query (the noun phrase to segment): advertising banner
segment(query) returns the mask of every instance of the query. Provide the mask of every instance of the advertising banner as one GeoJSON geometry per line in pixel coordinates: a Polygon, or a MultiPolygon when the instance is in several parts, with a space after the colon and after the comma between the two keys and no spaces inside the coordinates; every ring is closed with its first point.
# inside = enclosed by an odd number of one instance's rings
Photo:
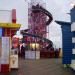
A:
{"type": "Polygon", "coordinates": [[[25,59],[35,59],[35,51],[25,51],[25,59]]]}
{"type": "Polygon", "coordinates": [[[0,39],[0,73],[1,71],[1,61],[2,49],[1,38],[0,39]]]}
{"type": "Polygon", "coordinates": [[[9,37],[2,37],[2,53],[1,60],[1,64],[9,64],[9,57],[10,45],[10,41],[9,37]]]}
{"type": "Polygon", "coordinates": [[[10,68],[13,68],[16,69],[14,68],[18,69],[18,55],[11,55],[10,58],[10,68]]]}
{"type": "Polygon", "coordinates": [[[2,54],[2,49],[1,38],[0,39],[0,59],[2,54]]]}

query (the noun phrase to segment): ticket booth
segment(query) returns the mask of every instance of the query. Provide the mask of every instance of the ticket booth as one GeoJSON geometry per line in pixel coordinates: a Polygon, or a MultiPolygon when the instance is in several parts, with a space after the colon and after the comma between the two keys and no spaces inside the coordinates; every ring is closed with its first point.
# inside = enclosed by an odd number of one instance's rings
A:
{"type": "MultiPolygon", "coordinates": [[[[20,27],[21,25],[16,23],[16,10],[14,10],[16,9],[12,10],[12,20],[11,18],[12,21],[8,23],[8,22],[5,23],[1,22],[2,21],[4,20],[0,20],[0,70],[1,73],[6,73],[10,71],[11,69],[10,62],[11,64],[10,60],[12,56],[12,55],[11,51],[12,53],[11,49],[11,40],[12,42],[11,38],[13,37],[13,34],[14,36],[16,32],[20,27]]],[[[18,61],[18,57],[17,55],[17,59],[18,61]]],[[[5,20],[7,21],[9,20],[5,20]]],[[[3,12],[4,12],[4,11],[3,10],[3,12]]],[[[6,14],[6,13],[5,12],[5,14],[6,14]]],[[[1,15],[1,14],[0,13],[0,15],[1,15]]],[[[3,14],[3,16],[4,16],[4,15],[3,14]]],[[[8,17],[9,17],[9,16],[8,15],[8,17]]],[[[5,16],[5,18],[6,18],[6,17],[5,16]]],[[[18,62],[17,63],[18,65],[18,62]]]]}
{"type": "MultiPolygon", "coordinates": [[[[19,24],[11,24],[5,23],[7,24],[3,23],[5,24],[1,23],[0,22],[0,26],[2,29],[2,34],[1,41],[0,45],[1,43],[0,47],[1,45],[0,56],[0,60],[1,62],[0,61],[1,65],[0,69],[1,67],[1,72],[9,72],[12,67],[11,66],[12,64],[10,63],[12,63],[11,60],[12,62],[11,57],[12,59],[15,57],[12,57],[16,55],[13,55],[16,53],[12,54],[11,43],[11,39],[14,34],[15,36],[15,33],[20,26],[19,24]],[[3,26],[2,27],[2,25],[3,25],[3,26]],[[5,25],[5,26],[4,27],[4,25],[5,25]],[[10,64],[11,64],[11,65],[10,65],[10,64]]],[[[18,53],[16,56],[17,59],[18,60],[18,53]]],[[[17,65],[18,65],[18,61],[17,61],[17,65]]],[[[17,68],[19,67],[14,66],[17,68]]],[[[16,51],[14,50],[13,50],[14,52],[16,51]]]]}

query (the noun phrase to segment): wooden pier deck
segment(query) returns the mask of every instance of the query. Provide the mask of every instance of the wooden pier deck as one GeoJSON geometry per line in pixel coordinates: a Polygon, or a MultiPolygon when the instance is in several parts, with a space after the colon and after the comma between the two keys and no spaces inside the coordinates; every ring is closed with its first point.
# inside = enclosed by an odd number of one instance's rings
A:
{"type": "MultiPolygon", "coordinates": [[[[70,69],[66,68],[64,68],[62,64],[61,59],[57,59],[53,58],[55,59],[47,59],[33,60],[29,60],[19,59],[19,69],[17,70],[13,70],[8,74],[6,75],[75,75],[70,69]]],[[[0,75],[4,75],[5,74],[0,74],[0,75]]]]}

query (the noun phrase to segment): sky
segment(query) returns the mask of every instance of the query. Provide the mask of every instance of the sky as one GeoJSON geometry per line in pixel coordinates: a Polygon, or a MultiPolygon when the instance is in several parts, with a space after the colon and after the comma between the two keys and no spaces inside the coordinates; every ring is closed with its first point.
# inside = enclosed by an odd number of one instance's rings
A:
{"type": "Polygon", "coordinates": [[[62,47],[62,37],[61,26],[57,24],[54,22],[55,20],[62,21],[70,22],[70,15],[66,13],[70,13],[70,9],[72,8],[71,3],[75,2],[74,0],[46,0],[46,7],[48,11],[50,11],[53,16],[53,22],[50,24],[49,29],[49,37],[54,43],[55,47],[62,47]]]}
{"type": "MultiPolygon", "coordinates": [[[[55,47],[62,47],[62,39],[61,26],[57,24],[54,22],[55,20],[62,21],[70,22],[70,15],[66,13],[70,13],[70,9],[72,8],[70,4],[74,2],[75,2],[74,0],[46,0],[46,8],[50,13],[51,11],[52,17],[53,15],[53,20],[51,24],[49,26],[49,34],[48,39],[51,39],[53,42],[55,47]]],[[[0,0],[0,10],[7,10],[16,9],[17,13],[17,23],[21,24],[21,26],[20,30],[28,28],[28,13],[27,15],[28,9],[27,0],[0,0]]],[[[17,32],[17,35],[19,35],[19,32],[17,32]]]]}

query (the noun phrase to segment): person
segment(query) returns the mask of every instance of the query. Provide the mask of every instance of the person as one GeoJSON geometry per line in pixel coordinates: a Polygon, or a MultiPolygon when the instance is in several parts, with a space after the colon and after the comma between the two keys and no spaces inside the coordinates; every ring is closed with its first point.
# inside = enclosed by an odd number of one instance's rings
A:
{"type": "Polygon", "coordinates": [[[20,57],[21,56],[20,45],[19,43],[18,48],[18,56],[20,57]]]}
{"type": "Polygon", "coordinates": [[[23,45],[21,47],[21,57],[25,58],[25,43],[23,43],[23,45]]]}
{"type": "Polygon", "coordinates": [[[55,51],[55,58],[58,58],[59,56],[59,49],[56,48],[55,51]]]}

